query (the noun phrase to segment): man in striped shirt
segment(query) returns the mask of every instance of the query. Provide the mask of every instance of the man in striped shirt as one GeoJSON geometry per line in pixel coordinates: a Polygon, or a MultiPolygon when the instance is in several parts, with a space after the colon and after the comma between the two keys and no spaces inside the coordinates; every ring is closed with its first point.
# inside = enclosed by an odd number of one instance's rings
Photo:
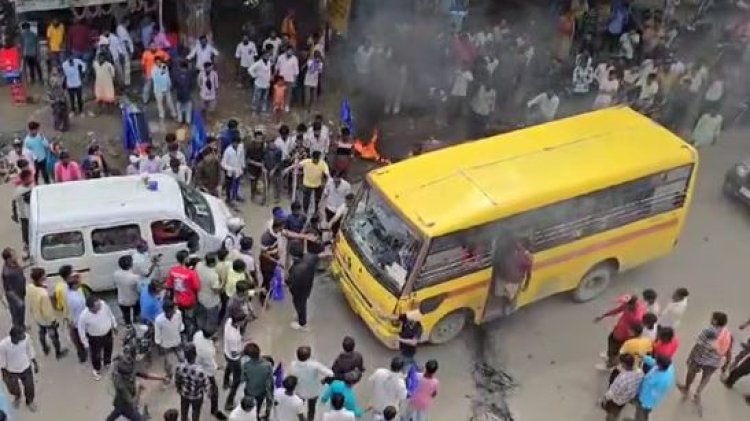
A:
{"type": "Polygon", "coordinates": [[[621,412],[625,405],[631,402],[637,396],[643,377],[643,373],[636,365],[636,358],[632,355],[627,353],[619,355],[620,367],[620,372],[614,379],[604,396],[602,407],[607,412],[606,421],[614,421],[618,420],[621,412]]]}

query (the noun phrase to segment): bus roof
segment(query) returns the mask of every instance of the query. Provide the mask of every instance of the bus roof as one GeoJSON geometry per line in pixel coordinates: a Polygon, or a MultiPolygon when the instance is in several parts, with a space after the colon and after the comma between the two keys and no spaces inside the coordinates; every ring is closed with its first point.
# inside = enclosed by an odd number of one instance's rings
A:
{"type": "Polygon", "coordinates": [[[424,234],[434,237],[490,222],[522,211],[540,207],[670,168],[695,162],[698,155],[692,147],[663,127],[628,107],[616,107],[588,113],[435,151],[372,171],[368,176],[369,181],[416,227],[424,234]]]}
{"type": "Polygon", "coordinates": [[[146,216],[155,216],[167,219],[184,216],[183,200],[178,184],[175,179],[167,175],[150,175],[148,179],[158,181],[158,190],[148,190],[140,176],[121,176],[45,185],[37,187],[33,190],[32,207],[31,211],[37,228],[46,231],[61,228],[79,227],[97,222],[110,222],[122,220],[131,221],[135,218],[146,216]]]}

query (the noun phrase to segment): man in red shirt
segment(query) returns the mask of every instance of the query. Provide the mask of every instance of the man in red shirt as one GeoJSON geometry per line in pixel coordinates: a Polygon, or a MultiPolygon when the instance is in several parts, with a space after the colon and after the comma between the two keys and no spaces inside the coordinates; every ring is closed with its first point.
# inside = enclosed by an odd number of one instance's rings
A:
{"type": "Polygon", "coordinates": [[[606,354],[607,362],[606,366],[599,367],[602,369],[609,369],[613,367],[617,364],[620,349],[625,341],[632,337],[630,326],[641,323],[646,310],[645,306],[638,298],[637,294],[633,294],[628,297],[623,299],[619,306],[594,319],[594,322],[597,323],[607,317],[619,315],[617,323],[608,337],[606,354]]]}
{"type": "Polygon", "coordinates": [[[186,250],[181,250],[177,252],[176,257],[178,264],[170,268],[165,282],[165,286],[167,293],[173,300],[182,313],[187,337],[191,339],[195,326],[195,309],[197,302],[197,295],[200,289],[200,280],[194,268],[189,266],[189,252],[186,250]]]}

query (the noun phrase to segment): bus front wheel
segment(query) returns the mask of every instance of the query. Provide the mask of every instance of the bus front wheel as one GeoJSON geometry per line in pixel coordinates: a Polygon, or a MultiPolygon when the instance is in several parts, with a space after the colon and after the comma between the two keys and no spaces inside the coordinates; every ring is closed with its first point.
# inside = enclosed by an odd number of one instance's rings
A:
{"type": "Polygon", "coordinates": [[[442,318],[433,328],[430,333],[429,341],[434,344],[441,344],[446,343],[457,337],[461,332],[466,324],[467,316],[466,312],[458,310],[460,311],[455,311],[442,318]]]}
{"type": "Polygon", "coordinates": [[[580,303],[589,301],[595,298],[605,291],[609,285],[616,272],[616,265],[611,262],[605,262],[597,265],[587,272],[582,278],[573,294],[573,300],[580,303]]]}

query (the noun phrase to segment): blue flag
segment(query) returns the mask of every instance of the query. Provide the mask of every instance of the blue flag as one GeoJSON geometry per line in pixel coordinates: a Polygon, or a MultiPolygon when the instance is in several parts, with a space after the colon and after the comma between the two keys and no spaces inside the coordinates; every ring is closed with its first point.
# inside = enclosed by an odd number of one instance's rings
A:
{"type": "Polygon", "coordinates": [[[283,367],[281,362],[279,362],[273,372],[274,384],[276,388],[280,388],[283,387],[284,373],[283,367]]]}
{"type": "Polygon", "coordinates": [[[283,273],[280,265],[277,265],[274,270],[273,276],[271,282],[271,296],[274,301],[284,301],[283,273]]]}
{"type": "Polygon", "coordinates": [[[198,154],[202,151],[206,144],[206,140],[207,136],[202,114],[199,110],[193,110],[191,129],[192,136],[191,143],[191,150],[190,159],[194,161],[198,156],[198,154]]]}
{"type": "Polygon", "coordinates": [[[355,132],[354,129],[354,121],[353,116],[349,102],[347,98],[342,99],[340,117],[342,123],[348,128],[353,137],[355,132]]]}
{"type": "Polygon", "coordinates": [[[405,379],[407,391],[407,396],[410,397],[414,394],[417,389],[419,383],[419,379],[418,374],[417,365],[413,363],[409,368],[406,379],[405,379]]]}

